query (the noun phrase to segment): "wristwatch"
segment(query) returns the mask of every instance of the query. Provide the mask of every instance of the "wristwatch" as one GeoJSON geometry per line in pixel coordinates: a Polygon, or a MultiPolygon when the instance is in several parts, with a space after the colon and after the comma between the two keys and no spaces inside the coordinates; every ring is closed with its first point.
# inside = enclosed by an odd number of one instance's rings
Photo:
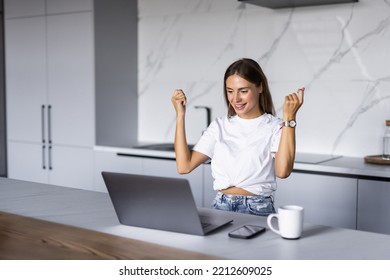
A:
{"type": "Polygon", "coordinates": [[[296,126],[296,121],[294,120],[288,120],[290,121],[286,121],[282,122],[282,125],[288,127],[295,128],[296,126]]]}

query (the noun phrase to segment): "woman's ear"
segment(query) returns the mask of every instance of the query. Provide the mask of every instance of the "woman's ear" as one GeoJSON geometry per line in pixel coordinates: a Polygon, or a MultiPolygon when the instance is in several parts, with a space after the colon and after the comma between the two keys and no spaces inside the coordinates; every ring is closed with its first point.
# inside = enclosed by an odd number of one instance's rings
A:
{"type": "Polygon", "coordinates": [[[259,87],[259,94],[262,94],[263,92],[263,87],[262,82],[259,87]]]}

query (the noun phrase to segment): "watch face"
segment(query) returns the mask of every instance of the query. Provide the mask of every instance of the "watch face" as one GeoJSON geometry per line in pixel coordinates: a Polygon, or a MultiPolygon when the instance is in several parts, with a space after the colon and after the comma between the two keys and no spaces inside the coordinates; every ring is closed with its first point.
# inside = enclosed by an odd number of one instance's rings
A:
{"type": "Polygon", "coordinates": [[[290,127],[295,127],[296,125],[296,124],[295,120],[292,120],[288,122],[290,127]]]}

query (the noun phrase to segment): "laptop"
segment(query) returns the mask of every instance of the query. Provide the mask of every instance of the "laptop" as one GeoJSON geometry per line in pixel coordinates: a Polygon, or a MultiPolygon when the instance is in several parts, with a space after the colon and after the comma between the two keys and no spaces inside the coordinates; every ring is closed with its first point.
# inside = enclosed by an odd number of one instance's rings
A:
{"type": "Polygon", "coordinates": [[[205,235],[233,221],[234,220],[224,217],[219,217],[216,210],[214,214],[204,209],[197,209],[190,187],[188,180],[180,178],[173,178],[128,174],[108,172],[103,171],[102,175],[115,210],[120,223],[124,225],[163,230],[196,235],[205,235]]]}

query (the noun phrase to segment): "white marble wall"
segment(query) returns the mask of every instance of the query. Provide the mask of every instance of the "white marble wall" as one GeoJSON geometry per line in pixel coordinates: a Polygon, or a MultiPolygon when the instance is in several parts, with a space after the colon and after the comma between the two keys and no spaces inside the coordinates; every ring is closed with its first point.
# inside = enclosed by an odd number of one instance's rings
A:
{"type": "Polygon", "coordinates": [[[268,77],[275,105],[280,116],[283,96],[302,86],[306,87],[305,103],[298,115],[297,140],[297,151],[302,152],[336,154],[359,157],[381,153],[385,119],[390,119],[390,0],[360,0],[355,4],[344,4],[275,10],[260,7],[231,0],[139,0],[139,140],[149,142],[173,142],[175,113],[169,99],[175,87],[184,89],[189,99],[187,120],[188,140],[194,144],[207,124],[204,110],[193,109],[197,105],[206,105],[212,108],[212,118],[226,113],[222,89],[224,71],[229,64],[240,57],[251,57],[259,62],[268,77]]]}

